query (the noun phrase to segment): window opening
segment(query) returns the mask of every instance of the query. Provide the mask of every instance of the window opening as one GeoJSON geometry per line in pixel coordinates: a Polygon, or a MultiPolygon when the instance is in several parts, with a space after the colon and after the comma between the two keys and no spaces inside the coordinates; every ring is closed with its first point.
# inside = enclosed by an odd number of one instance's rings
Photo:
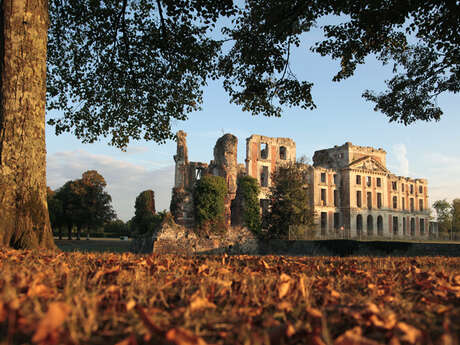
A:
{"type": "Polygon", "coordinates": [[[261,143],[260,150],[260,154],[262,159],[267,159],[268,157],[268,155],[269,147],[267,143],[261,143]]]}
{"type": "Polygon", "coordinates": [[[286,147],[282,146],[280,146],[279,151],[280,155],[280,159],[282,160],[286,160],[287,158],[287,152],[286,147]]]}
{"type": "Polygon", "coordinates": [[[357,207],[361,207],[361,191],[357,191],[356,199],[357,207]]]}
{"type": "Polygon", "coordinates": [[[261,170],[260,178],[260,182],[262,187],[268,187],[268,168],[267,166],[263,166],[261,170]]]}

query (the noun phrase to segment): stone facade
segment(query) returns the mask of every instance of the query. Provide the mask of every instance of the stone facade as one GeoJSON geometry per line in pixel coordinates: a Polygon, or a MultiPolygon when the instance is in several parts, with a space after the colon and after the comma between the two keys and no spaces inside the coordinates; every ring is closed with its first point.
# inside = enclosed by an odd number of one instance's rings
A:
{"type": "Polygon", "coordinates": [[[231,134],[226,134],[217,140],[214,150],[214,159],[209,164],[200,162],[188,162],[188,150],[186,142],[186,133],[180,130],[177,134],[177,152],[174,157],[175,163],[175,182],[172,193],[171,206],[170,208],[176,223],[188,227],[193,227],[195,223],[194,216],[194,210],[193,191],[196,183],[201,177],[208,174],[223,177],[227,183],[228,193],[225,200],[225,219],[226,225],[230,225],[231,219],[231,204],[236,195],[238,173],[242,170],[237,163],[237,138],[231,134]]]}
{"type": "Polygon", "coordinates": [[[326,236],[331,233],[338,234],[343,233],[347,237],[383,237],[387,238],[424,237],[428,236],[429,230],[428,188],[426,179],[415,179],[393,175],[386,167],[386,154],[385,150],[354,145],[348,142],[341,146],[315,152],[311,169],[309,183],[313,188],[313,203],[321,236],[326,236]]]}
{"type": "MultiPolygon", "coordinates": [[[[378,237],[383,238],[427,237],[434,228],[429,226],[428,184],[426,179],[403,177],[392,174],[386,167],[386,152],[382,149],[354,145],[348,142],[343,145],[314,152],[313,165],[305,164],[307,183],[310,188],[310,203],[316,215],[317,235],[322,237],[339,236],[346,238],[378,237]]],[[[296,160],[296,144],[291,138],[274,138],[258,135],[253,135],[246,139],[246,155],[245,166],[237,163],[237,138],[229,133],[217,140],[214,150],[214,160],[209,164],[198,162],[188,162],[186,139],[186,134],[180,130],[177,134],[177,153],[174,157],[176,165],[171,211],[177,223],[188,227],[193,226],[193,189],[196,182],[204,173],[224,177],[229,191],[226,201],[226,225],[241,225],[241,217],[236,214],[238,210],[237,183],[238,176],[246,174],[257,179],[261,187],[260,198],[262,213],[268,209],[268,195],[271,184],[271,174],[283,163],[296,160]]]]}

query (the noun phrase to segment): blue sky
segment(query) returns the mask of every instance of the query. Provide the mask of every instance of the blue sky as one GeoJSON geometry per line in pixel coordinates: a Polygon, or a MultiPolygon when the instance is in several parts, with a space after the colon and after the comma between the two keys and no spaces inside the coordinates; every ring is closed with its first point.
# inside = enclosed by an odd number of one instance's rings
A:
{"type": "MultiPolygon", "coordinates": [[[[387,152],[387,166],[395,175],[428,178],[430,202],[445,198],[449,200],[460,196],[460,104],[458,95],[442,95],[437,101],[445,113],[440,122],[420,122],[407,126],[389,122],[385,116],[373,110],[373,104],[366,101],[360,96],[365,89],[381,91],[385,88],[384,80],[390,78],[391,66],[383,66],[373,58],[366,59],[366,64],[359,66],[354,76],[339,83],[331,82],[332,78],[339,68],[339,62],[308,52],[308,44],[312,43],[305,38],[301,47],[292,56],[292,68],[297,77],[315,83],[312,92],[317,109],[312,111],[285,107],[282,118],[270,118],[244,113],[237,105],[231,104],[219,81],[211,82],[204,90],[203,110],[192,114],[187,121],[174,123],[174,131],[181,129],[188,133],[189,160],[208,162],[212,159],[213,148],[217,139],[225,133],[232,133],[238,137],[238,162],[244,163],[246,138],[253,134],[277,137],[290,137],[297,143],[297,157],[305,155],[311,160],[315,150],[332,147],[350,141],[354,144],[384,148],[387,152]]],[[[155,190],[157,210],[169,209],[170,195],[174,177],[174,156],[176,149],[175,141],[160,145],[152,142],[138,141],[131,142],[126,153],[109,146],[105,140],[92,144],[83,144],[70,134],[55,136],[53,127],[46,126],[48,185],[54,189],[60,187],[68,180],[79,178],[84,171],[94,169],[100,172],[106,179],[116,212],[121,219],[126,220],[134,216],[134,199],[142,190],[149,189],[155,190]]],[[[312,40],[319,38],[314,34],[312,40]]]]}

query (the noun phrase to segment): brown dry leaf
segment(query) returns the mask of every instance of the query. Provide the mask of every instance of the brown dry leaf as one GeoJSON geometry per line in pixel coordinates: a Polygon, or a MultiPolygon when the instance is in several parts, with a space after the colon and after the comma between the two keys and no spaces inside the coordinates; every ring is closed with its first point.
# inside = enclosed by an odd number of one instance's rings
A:
{"type": "Polygon", "coordinates": [[[270,269],[270,266],[263,260],[261,260],[263,264],[266,269],[270,269]]]}
{"type": "Polygon", "coordinates": [[[398,322],[396,326],[397,330],[403,333],[403,335],[401,339],[408,342],[412,344],[414,344],[420,340],[422,336],[422,332],[416,328],[406,323],[402,322],[398,322]]]}
{"type": "Polygon", "coordinates": [[[374,314],[379,314],[380,312],[380,308],[379,310],[378,306],[371,302],[370,302],[366,304],[366,307],[367,311],[368,311],[374,314]]]}
{"type": "Polygon", "coordinates": [[[202,264],[199,268],[198,270],[198,274],[200,274],[205,271],[205,270],[209,268],[206,264],[202,264]]]}
{"type": "Polygon", "coordinates": [[[100,270],[97,272],[96,273],[91,280],[92,283],[94,283],[98,281],[99,279],[105,275],[106,275],[119,272],[120,270],[120,266],[116,266],[106,270],[100,270]]]}
{"type": "Polygon", "coordinates": [[[138,343],[136,338],[134,334],[131,334],[129,337],[115,344],[116,345],[137,345],[138,343]]]}
{"type": "Polygon", "coordinates": [[[190,308],[192,312],[193,312],[204,309],[212,309],[216,308],[216,305],[205,298],[197,296],[195,296],[192,300],[190,304],[190,308]]]}
{"type": "Polygon", "coordinates": [[[166,335],[166,339],[169,341],[173,342],[178,345],[207,345],[207,344],[202,338],[197,336],[191,332],[185,329],[179,328],[176,328],[169,330],[166,335]]]}
{"type": "Polygon", "coordinates": [[[134,299],[130,299],[126,304],[126,310],[129,311],[133,309],[136,305],[136,301],[134,299]]]}
{"type": "Polygon", "coordinates": [[[7,312],[3,302],[0,301],[0,323],[1,323],[6,320],[7,314],[7,312]]]}
{"type": "Polygon", "coordinates": [[[71,310],[71,307],[67,304],[63,302],[54,302],[49,305],[48,311],[39,323],[36,331],[31,341],[38,343],[44,340],[53,333],[63,324],[71,310]]]}
{"type": "Polygon", "coordinates": [[[378,345],[379,343],[371,339],[362,336],[362,332],[361,328],[357,326],[357,327],[354,328],[347,331],[341,335],[334,341],[334,345],[378,345]]]}
{"type": "Polygon", "coordinates": [[[460,285],[460,275],[457,275],[453,277],[453,281],[456,285],[460,285]]]}
{"type": "Polygon", "coordinates": [[[277,307],[281,310],[292,311],[293,309],[292,303],[291,303],[287,301],[283,301],[279,303],[277,307]]]}
{"type": "Polygon", "coordinates": [[[46,297],[50,298],[50,297],[54,296],[54,291],[43,284],[33,284],[29,290],[28,289],[27,296],[30,297],[36,297],[34,296],[41,297],[46,297]]]}
{"type": "Polygon", "coordinates": [[[339,294],[336,290],[332,289],[331,288],[330,293],[332,298],[339,298],[340,296],[340,292],[339,294]]]}
{"type": "Polygon", "coordinates": [[[285,297],[289,290],[291,285],[291,277],[288,275],[284,273],[282,273],[280,277],[281,283],[278,288],[278,295],[281,300],[284,296],[285,297]]]}

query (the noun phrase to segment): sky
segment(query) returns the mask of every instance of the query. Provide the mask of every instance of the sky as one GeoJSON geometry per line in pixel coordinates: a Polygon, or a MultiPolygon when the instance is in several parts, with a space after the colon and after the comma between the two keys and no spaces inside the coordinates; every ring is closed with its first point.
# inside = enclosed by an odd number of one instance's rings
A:
{"type": "MultiPolygon", "coordinates": [[[[299,79],[313,82],[312,96],[317,107],[314,111],[285,107],[281,118],[271,118],[251,115],[229,101],[220,81],[211,81],[204,90],[204,100],[201,111],[191,114],[188,120],[173,122],[173,131],[184,130],[187,134],[189,161],[209,162],[213,157],[213,149],[217,139],[227,132],[238,136],[238,163],[244,163],[246,148],[246,140],[252,133],[273,137],[291,137],[296,143],[297,157],[304,155],[311,160],[315,151],[350,142],[357,145],[383,148],[387,153],[387,168],[396,175],[427,179],[430,203],[440,199],[452,200],[460,195],[460,97],[456,95],[441,95],[437,100],[444,114],[439,122],[419,122],[406,126],[396,123],[390,123],[384,115],[373,110],[373,104],[364,100],[361,95],[365,89],[385,91],[384,81],[391,78],[391,66],[383,66],[375,58],[368,58],[365,64],[359,66],[354,76],[338,83],[331,81],[340,66],[338,61],[309,52],[308,47],[320,37],[315,33],[303,39],[303,45],[292,54],[291,68],[299,79]]],[[[154,191],[157,212],[168,208],[174,180],[174,163],[173,156],[176,152],[176,143],[171,141],[161,145],[153,142],[135,141],[130,143],[126,153],[108,145],[106,139],[92,144],[83,144],[71,134],[54,135],[54,128],[46,126],[47,153],[47,183],[53,189],[60,188],[66,181],[79,178],[86,170],[97,170],[105,178],[115,211],[120,219],[127,221],[134,215],[134,203],[137,195],[148,188],[154,191]]]]}

